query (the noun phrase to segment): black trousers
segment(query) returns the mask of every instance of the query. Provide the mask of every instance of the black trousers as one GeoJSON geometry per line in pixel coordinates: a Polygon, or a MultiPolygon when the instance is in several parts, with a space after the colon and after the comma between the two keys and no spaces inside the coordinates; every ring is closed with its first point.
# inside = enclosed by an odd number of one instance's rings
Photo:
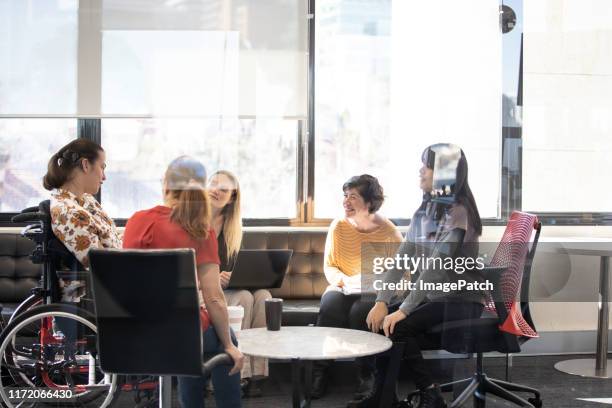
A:
{"type": "MultiPolygon", "coordinates": [[[[328,291],[322,296],[319,313],[316,326],[327,327],[348,328],[358,330],[368,331],[366,320],[368,314],[375,302],[374,296],[370,296],[363,294],[355,294],[347,295],[338,291],[328,291]]],[[[375,362],[374,357],[363,357],[355,360],[362,374],[370,373],[374,370],[375,362]]],[[[321,370],[327,368],[331,362],[327,360],[325,361],[317,361],[314,366],[315,370],[321,370]]]]}
{"type": "MultiPolygon", "coordinates": [[[[421,304],[404,319],[396,324],[394,332],[390,337],[394,343],[400,342],[405,344],[402,365],[416,385],[418,389],[423,389],[434,383],[425,365],[418,339],[432,327],[441,323],[455,320],[474,319],[480,317],[484,306],[480,303],[468,302],[457,302],[436,301],[421,304]]],[[[385,381],[389,364],[389,356],[387,352],[377,356],[376,362],[377,384],[382,385],[385,381]]],[[[399,304],[389,308],[389,313],[397,311],[399,304]]],[[[389,380],[397,380],[396,377],[389,380]]],[[[397,376],[397,372],[392,375],[397,376]]]]}
{"type": "Polygon", "coordinates": [[[328,291],[323,296],[321,300],[319,313],[316,326],[329,327],[348,328],[358,330],[368,330],[366,323],[366,317],[370,310],[374,305],[374,297],[358,294],[347,295],[341,292],[335,291],[328,291]]]}

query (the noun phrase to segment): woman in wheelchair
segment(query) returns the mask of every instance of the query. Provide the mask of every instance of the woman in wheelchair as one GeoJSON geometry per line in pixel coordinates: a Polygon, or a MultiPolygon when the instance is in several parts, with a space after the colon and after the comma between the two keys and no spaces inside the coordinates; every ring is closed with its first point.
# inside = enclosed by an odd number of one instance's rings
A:
{"type": "MultiPolygon", "coordinates": [[[[207,179],[205,167],[199,162],[187,156],[181,156],[170,163],[163,180],[163,204],[147,210],[136,212],[128,221],[125,229],[123,244],[124,248],[191,248],[195,249],[198,278],[202,296],[201,302],[206,306],[202,321],[204,331],[204,354],[227,352],[234,361],[234,367],[218,366],[212,370],[212,380],[215,390],[215,399],[218,407],[237,407],[241,406],[240,383],[240,374],[244,361],[244,357],[236,346],[236,340],[230,330],[226,302],[220,284],[218,247],[215,233],[211,226],[211,215],[210,200],[205,189],[207,179]]],[[[193,377],[179,377],[179,397],[182,408],[204,407],[204,379],[193,377]]]]}
{"type": "MultiPolygon", "coordinates": [[[[482,226],[478,210],[467,179],[468,171],[466,156],[459,147],[449,144],[438,144],[428,147],[422,154],[423,165],[420,171],[420,186],[424,194],[423,202],[412,217],[410,228],[399,250],[399,256],[453,259],[478,256],[478,238],[482,232],[482,226]]],[[[395,342],[404,343],[403,365],[419,390],[419,408],[445,407],[445,403],[438,387],[434,383],[424,363],[418,339],[431,328],[446,321],[475,318],[479,317],[483,309],[484,293],[464,290],[446,292],[422,289],[421,283],[442,283],[455,282],[460,278],[469,281],[480,281],[479,275],[473,270],[459,274],[457,269],[444,270],[434,264],[424,268],[417,268],[418,277],[413,288],[404,299],[395,299],[395,291],[379,291],[376,302],[367,317],[366,323],[373,332],[382,331],[395,342]]],[[[349,402],[349,407],[378,407],[385,380],[395,382],[399,369],[388,372],[390,360],[388,353],[377,357],[377,371],[375,391],[365,399],[349,402]],[[394,376],[386,379],[387,374],[394,376]]],[[[383,282],[399,282],[406,271],[397,267],[385,272],[383,282]]]]}
{"type": "Polygon", "coordinates": [[[121,237],[113,221],[106,213],[94,197],[98,192],[105,179],[106,158],[105,153],[101,146],[91,141],[84,139],[78,139],[69,143],[52,156],[48,164],[48,170],[43,179],[44,188],[51,191],[51,201],[50,206],[52,229],[54,234],[78,260],[84,267],[88,268],[87,254],[90,248],[121,248],[121,237]]]}
{"type": "Polygon", "coordinates": [[[43,265],[42,287],[33,288],[32,295],[19,305],[0,336],[0,350],[3,374],[0,394],[5,404],[11,406],[9,390],[13,387],[36,388],[43,386],[57,391],[70,389],[76,398],[71,402],[76,405],[91,404],[108,406],[118,394],[116,376],[106,376],[100,369],[95,350],[95,318],[85,302],[80,302],[86,291],[86,282],[75,277],[88,266],[87,252],[92,247],[121,248],[121,238],[112,220],[104,211],[94,197],[105,179],[105,152],[100,146],[90,140],[78,139],[67,144],[50,158],[47,172],[43,179],[43,186],[52,193],[50,202],[42,202],[37,209],[30,208],[22,215],[30,224],[24,231],[25,236],[35,241],[37,245],[32,257],[33,262],[43,265]],[[62,268],[66,261],[72,265],[66,273],[62,268]],[[62,279],[57,275],[62,270],[62,279]]]}

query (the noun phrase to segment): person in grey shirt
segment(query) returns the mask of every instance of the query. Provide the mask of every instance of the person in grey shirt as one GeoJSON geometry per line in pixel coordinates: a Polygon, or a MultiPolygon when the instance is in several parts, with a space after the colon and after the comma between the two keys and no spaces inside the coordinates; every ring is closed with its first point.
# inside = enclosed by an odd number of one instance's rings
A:
{"type": "MultiPolygon", "coordinates": [[[[425,263],[425,259],[451,261],[478,257],[478,238],[482,232],[482,225],[476,204],[467,180],[468,170],[467,161],[464,153],[459,147],[451,144],[437,144],[429,147],[422,154],[423,165],[420,171],[420,186],[424,194],[422,204],[413,215],[409,230],[398,251],[398,256],[421,257],[423,262],[413,273],[411,290],[399,297],[395,290],[378,290],[375,304],[368,314],[366,324],[375,333],[382,332],[395,342],[405,343],[404,359],[405,367],[420,391],[419,408],[444,407],[445,403],[439,390],[425,366],[417,338],[433,326],[446,321],[479,317],[483,310],[484,294],[477,290],[457,289],[457,282],[474,283],[482,280],[476,269],[465,270],[449,269],[440,262],[425,263]],[[451,290],[438,290],[443,285],[456,288],[451,290]]],[[[349,402],[349,407],[378,407],[389,359],[385,354],[377,357],[376,385],[372,394],[364,399],[349,402]]],[[[396,283],[405,278],[406,271],[396,266],[384,273],[383,284],[396,283]]]]}

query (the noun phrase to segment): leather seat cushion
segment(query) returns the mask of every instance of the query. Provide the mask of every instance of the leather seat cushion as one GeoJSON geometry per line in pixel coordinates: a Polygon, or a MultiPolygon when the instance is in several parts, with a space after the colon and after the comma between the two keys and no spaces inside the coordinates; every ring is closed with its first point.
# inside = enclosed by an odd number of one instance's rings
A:
{"type": "Polygon", "coordinates": [[[283,301],[283,308],[282,325],[287,326],[307,326],[310,324],[316,324],[319,309],[320,301],[319,299],[287,299],[283,301]]]}

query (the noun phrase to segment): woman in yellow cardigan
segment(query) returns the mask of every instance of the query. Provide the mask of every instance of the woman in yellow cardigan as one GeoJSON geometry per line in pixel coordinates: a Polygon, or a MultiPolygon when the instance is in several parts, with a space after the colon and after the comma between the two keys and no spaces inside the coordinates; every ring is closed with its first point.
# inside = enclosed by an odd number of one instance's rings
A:
{"type": "MultiPolygon", "coordinates": [[[[374,303],[374,299],[367,299],[361,296],[361,274],[362,244],[376,242],[401,242],[402,236],[393,223],[386,218],[377,213],[384,201],[383,189],[376,178],[369,174],[351,177],[342,187],[344,194],[343,204],[344,216],[333,221],[327,235],[324,258],[324,272],[329,284],[321,300],[317,326],[350,328],[360,330],[367,330],[366,317],[374,303]]],[[[374,360],[369,357],[356,360],[359,367],[359,382],[356,397],[367,395],[373,385],[374,377],[374,360]]],[[[313,372],[312,397],[319,398],[324,394],[330,362],[322,361],[315,363],[313,372]]]]}

